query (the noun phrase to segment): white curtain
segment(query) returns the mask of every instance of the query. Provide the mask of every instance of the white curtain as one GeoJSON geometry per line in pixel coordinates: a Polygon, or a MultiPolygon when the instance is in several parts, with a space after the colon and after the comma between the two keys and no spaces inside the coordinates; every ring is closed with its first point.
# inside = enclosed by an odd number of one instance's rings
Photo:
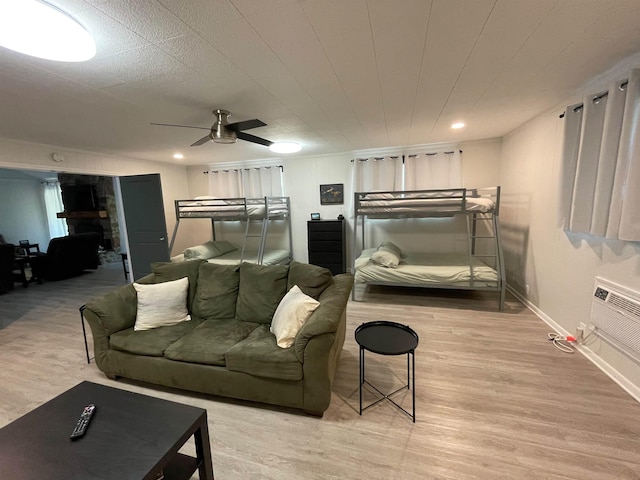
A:
{"type": "Polygon", "coordinates": [[[460,151],[457,149],[453,151],[409,155],[405,158],[404,173],[404,190],[459,188],[463,186],[461,168],[461,158],[460,151]]]}
{"type": "Polygon", "coordinates": [[[585,97],[582,105],[573,105],[568,107],[565,114],[561,203],[561,218],[565,229],[609,238],[640,242],[640,127],[640,70],[634,70],[627,81],[614,82],[606,92],[585,97]]]}
{"type": "Polygon", "coordinates": [[[267,196],[284,196],[283,177],[283,169],[278,166],[268,166],[266,167],[260,167],[243,169],[241,175],[243,196],[257,198],[267,196]]]}
{"type": "Polygon", "coordinates": [[[242,197],[241,171],[237,169],[227,170],[209,171],[209,194],[221,198],[235,198],[242,197]]]}
{"type": "Polygon", "coordinates": [[[387,156],[385,157],[361,158],[354,158],[352,172],[352,192],[383,191],[389,191],[402,190],[402,156],[387,156]]]}
{"type": "Polygon", "coordinates": [[[47,182],[43,184],[43,191],[49,231],[49,235],[50,239],[53,238],[66,236],[68,230],[66,220],[64,219],[57,218],[57,212],[64,212],[64,208],[60,185],[58,182],[47,182]]]}
{"type": "Polygon", "coordinates": [[[268,196],[284,196],[284,180],[282,167],[278,166],[268,166],[252,168],[223,170],[213,170],[209,172],[209,194],[221,198],[232,198],[243,197],[254,198],[268,196]]]}

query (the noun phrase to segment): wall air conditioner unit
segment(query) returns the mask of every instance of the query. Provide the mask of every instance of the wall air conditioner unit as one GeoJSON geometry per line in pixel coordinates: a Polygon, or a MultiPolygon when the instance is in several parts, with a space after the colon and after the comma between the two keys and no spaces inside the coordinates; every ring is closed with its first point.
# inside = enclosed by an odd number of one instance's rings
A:
{"type": "Polygon", "coordinates": [[[591,323],[594,328],[594,332],[615,346],[638,362],[640,362],[640,293],[599,277],[596,278],[591,313],[591,323]]]}

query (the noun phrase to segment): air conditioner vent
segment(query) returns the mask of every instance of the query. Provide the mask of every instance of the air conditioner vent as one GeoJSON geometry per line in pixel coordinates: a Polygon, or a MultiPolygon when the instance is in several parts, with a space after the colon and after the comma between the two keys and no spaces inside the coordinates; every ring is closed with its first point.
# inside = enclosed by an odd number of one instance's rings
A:
{"type": "Polygon", "coordinates": [[[640,319],[640,305],[632,301],[617,295],[614,293],[609,293],[608,303],[617,307],[623,310],[627,313],[635,316],[640,319]]]}

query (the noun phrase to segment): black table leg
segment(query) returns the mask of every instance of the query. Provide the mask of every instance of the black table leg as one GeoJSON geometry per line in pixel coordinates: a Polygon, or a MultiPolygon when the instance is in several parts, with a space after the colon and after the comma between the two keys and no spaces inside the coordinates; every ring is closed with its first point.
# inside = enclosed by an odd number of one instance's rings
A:
{"type": "Polygon", "coordinates": [[[86,307],[86,305],[82,305],[79,309],[84,340],[84,341],[87,363],[90,364],[90,359],[88,345],[86,334],[85,322],[84,321],[83,312],[86,307]]]}
{"type": "Polygon", "coordinates": [[[199,427],[194,434],[194,438],[198,463],[199,475],[200,480],[213,480],[214,478],[211,454],[210,439],[209,439],[207,419],[205,414],[204,424],[199,427]]]}
{"type": "Polygon", "coordinates": [[[415,405],[415,355],[415,351],[411,350],[412,364],[412,404],[413,408],[412,413],[412,418],[414,424],[416,420],[415,405]]]}
{"type": "Polygon", "coordinates": [[[359,362],[359,414],[362,415],[362,391],[364,380],[364,349],[361,345],[360,349],[359,362]]]}

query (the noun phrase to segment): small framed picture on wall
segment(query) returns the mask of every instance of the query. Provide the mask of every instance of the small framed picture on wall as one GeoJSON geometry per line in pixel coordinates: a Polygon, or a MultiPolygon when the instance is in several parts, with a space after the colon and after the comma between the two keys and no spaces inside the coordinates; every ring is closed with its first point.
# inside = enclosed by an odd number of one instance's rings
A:
{"type": "Polygon", "coordinates": [[[329,205],[344,204],[344,184],[325,184],[320,186],[320,201],[321,205],[329,205]]]}

